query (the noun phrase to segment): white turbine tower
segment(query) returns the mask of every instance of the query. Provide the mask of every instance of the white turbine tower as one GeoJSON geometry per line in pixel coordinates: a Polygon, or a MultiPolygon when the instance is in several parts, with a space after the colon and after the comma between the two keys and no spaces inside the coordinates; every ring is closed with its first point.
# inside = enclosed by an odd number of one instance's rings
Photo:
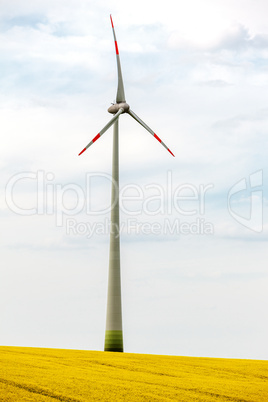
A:
{"type": "Polygon", "coordinates": [[[114,126],[113,135],[113,149],[112,172],[112,177],[113,181],[111,199],[111,220],[110,243],[109,268],[108,290],[107,311],[106,321],[105,344],[104,351],[110,351],[123,352],[122,310],[121,305],[121,290],[120,267],[120,255],[119,202],[119,170],[118,147],[118,122],[120,114],[127,113],[131,116],[139,123],[165,147],[173,157],[174,155],[168,147],[164,143],[130,108],[125,99],[125,95],[118,48],[112,17],[110,16],[115,44],[118,78],[118,83],[116,99],[116,103],[109,107],[108,112],[114,116],[105,126],[79,154],[80,155],[108,130],[109,127],[114,126]]]}

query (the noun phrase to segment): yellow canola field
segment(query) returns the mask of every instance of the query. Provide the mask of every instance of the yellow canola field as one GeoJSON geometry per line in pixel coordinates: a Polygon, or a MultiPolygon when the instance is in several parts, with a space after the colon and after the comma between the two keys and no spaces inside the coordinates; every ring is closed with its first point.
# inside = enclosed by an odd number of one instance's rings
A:
{"type": "Polygon", "coordinates": [[[268,401],[268,361],[185,357],[106,352],[18,347],[0,347],[0,401],[20,402],[29,401],[67,401],[71,402],[86,401],[222,401],[247,401],[251,402],[268,401]]]}

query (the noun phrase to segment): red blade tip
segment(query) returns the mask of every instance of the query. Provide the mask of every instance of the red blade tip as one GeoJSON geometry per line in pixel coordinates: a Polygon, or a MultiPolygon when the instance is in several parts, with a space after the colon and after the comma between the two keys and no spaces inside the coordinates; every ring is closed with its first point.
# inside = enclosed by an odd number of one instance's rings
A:
{"type": "Polygon", "coordinates": [[[162,142],[160,138],[154,133],[154,137],[161,143],[162,142]]]}
{"type": "Polygon", "coordinates": [[[112,24],[112,28],[114,28],[112,17],[111,13],[110,15],[111,23],[112,24]]]}
{"type": "Polygon", "coordinates": [[[79,156],[87,149],[85,148],[77,155],[79,156]]]}
{"type": "Polygon", "coordinates": [[[93,138],[92,142],[94,143],[99,137],[100,139],[100,133],[99,133],[93,138]]]}
{"type": "Polygon", "coordinates": [[[169,148],[168,150],[171,154],[174,158],[175,156],[170,150],[169,148]]]}

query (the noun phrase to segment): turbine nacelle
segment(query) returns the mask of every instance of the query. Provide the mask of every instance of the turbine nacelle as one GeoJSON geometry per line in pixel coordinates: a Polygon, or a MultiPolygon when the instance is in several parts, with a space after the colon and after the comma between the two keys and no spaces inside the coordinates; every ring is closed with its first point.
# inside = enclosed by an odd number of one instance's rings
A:
{"type": "Polygon", "coordinates": [[[108,108],[108,112],[112,114],[115,114],[121,109],[125,110],[122,113],[128,112],[130,108],[130,106],[125,102],[120,102],[122,103],[117,103],[113,104],[108,108]]]}

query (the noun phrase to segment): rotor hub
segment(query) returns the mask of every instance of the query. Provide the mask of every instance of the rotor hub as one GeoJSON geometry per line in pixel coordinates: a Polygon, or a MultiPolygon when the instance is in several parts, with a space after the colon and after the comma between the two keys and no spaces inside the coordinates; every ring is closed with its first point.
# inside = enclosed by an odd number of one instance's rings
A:
{"type": "Polygon", "coordinates": [[[114,114],[118,112],[121,107],[124,111],[125,112],[123,113],[128,112],[128,111],[130,107],[126,102],[119,102],[121,103],[116,103],[111,105],[108,109],[108,112],[112,114],[114,114]]]}

